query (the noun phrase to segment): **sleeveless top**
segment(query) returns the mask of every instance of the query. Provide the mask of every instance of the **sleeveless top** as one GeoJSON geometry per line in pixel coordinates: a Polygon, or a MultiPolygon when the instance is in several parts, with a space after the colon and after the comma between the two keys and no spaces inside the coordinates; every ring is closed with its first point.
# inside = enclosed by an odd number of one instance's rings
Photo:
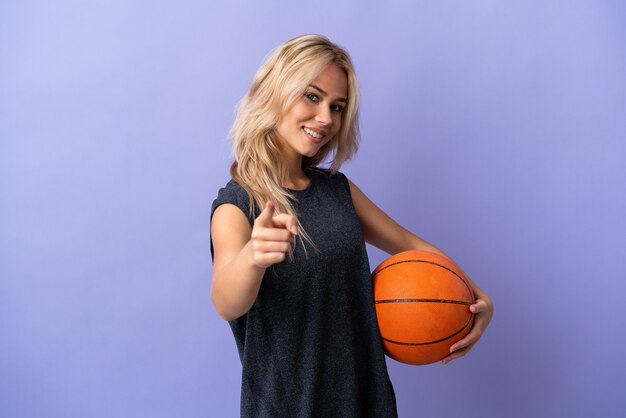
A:
{"type": "MultiPolygon", "coordinates": [[[[388,374],[375,313],[370,268],[362,232],[352,201],[347,178],[341,173],[332,174],[327,170],[307,170],[310,181],[305,190],[289,190],[294,196],[294,208],[303,227],[317,248],[306,245],[306,253],[299,238],[292,258],[267,268],[256,301],[246,314],[229,322],[236,341],[242,366],[241,417],[397,417],[395,396],[388,374]]],[[[219,193],[212,206],[211,216],[219,205],[227,203],[237,206],[247,216],[251,227],[260,209],[251,218],[248,193],[232,179],[219,193]]]]}

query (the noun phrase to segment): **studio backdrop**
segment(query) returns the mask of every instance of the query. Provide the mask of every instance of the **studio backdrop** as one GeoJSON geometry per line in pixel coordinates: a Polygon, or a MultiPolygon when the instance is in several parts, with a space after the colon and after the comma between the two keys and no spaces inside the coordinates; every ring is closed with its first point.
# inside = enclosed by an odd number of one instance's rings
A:
{"type": "MultiPolygon", "coordinates": [[[[231,156],[228,134],[236,106],[265,55],[288,38],[303,33],[322,33],[351,52],[362,92],[360,151],[340,169],[396,221],[448,253],[495,301],[495,316],[485,335],[467,356],[448,365],[410,366],[387,359],[401,417],[619,417],[626,412],[625,309],[626,189],[626,7],[619,1],[321,1],[310,3],[279,1],[145,1],[11,0],[0,3],[0,417],[138,417],[189,418],[238,416],[241,368],[232,332],[211,306],[210,204],[228,179],[231,156]]],[[[368,246],[372,269],[388,255],[368,246]]]]}

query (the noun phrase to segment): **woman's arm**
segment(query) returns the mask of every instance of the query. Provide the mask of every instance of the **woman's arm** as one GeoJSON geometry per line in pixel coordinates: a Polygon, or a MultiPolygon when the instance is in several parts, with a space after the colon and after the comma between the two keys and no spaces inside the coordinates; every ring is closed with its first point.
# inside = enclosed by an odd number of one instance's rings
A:
{"type": "MultiPolygon", "coordinates": [[[[395,254],[403,251],[414,250],[423,250],[433,252],[450,259],[444,252],[404,228],[396,222],[370,200],[355,184],[349,181],[353,204],[362,228],[365,240],[376,247],[390,254],[395,254]]],[[[490,297],[483,291],[464,273],[475,295],[475,302],[469,309],[476,315],[473,328],[464,338],[456,343],[450,348],[451,354],[442,360],[443,364],[462,356],[466,354],[480,338],[487,327],[493,315],[493,303],[490,297]]]]}
{"type": "Polygon", "coordinates": [[[255,221],[252,229],[242,210],[231,204],[223,204],[215,210],[211,223],[211,234],[214,251],[211,297],[218,314],[225,320],[235,319],[245,314],[252,306],[256,300],[264,273],[267,267],[283,261],[293,238],[297,233],[297,222],[294,216],[283,214],[274,216],[274,206],[270,201],[255,221]]]}

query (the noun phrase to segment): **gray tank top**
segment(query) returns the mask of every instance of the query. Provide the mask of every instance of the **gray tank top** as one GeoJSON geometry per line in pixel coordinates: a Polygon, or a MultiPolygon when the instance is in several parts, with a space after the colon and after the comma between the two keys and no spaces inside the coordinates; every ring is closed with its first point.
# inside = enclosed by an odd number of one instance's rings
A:
{"type": "MultiPolygon", "coordinates": [[[[369,263],[360,225],[352,203],[348,181],[342,173],[331,174],[328,170],[307,170],[311,182],[305,190],[293,191],[295,198],[294,206],[301,223],[317,247],[304,249],[299,240],[294,252],[294,258],[272,266],[266,270],[257,299],[251,309],[241,317],[229,322],[236,341],[242,365],[241,417],[397,417],[395,396],[388,374],[375,314],[369,263]]],[[[248,193],[232,179],[219,193],[212,206],[211,216],[219,205],[229,203],[241,209],[252,225],[259,212],[257,207],[254,217],[250,217],[248,193]]]]}

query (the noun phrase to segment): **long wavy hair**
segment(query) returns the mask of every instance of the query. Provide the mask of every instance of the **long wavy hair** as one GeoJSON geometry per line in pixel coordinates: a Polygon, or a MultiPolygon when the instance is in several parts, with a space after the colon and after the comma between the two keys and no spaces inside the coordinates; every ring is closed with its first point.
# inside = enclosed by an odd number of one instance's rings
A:
{"type": "MultiPolygon", "coordinates": [[[[312,169],[323,163],[328,163],[331,172],[337,171],[343,163],[351,158],[357,151],[359,138],[358,129],[359,92],[354,68],[348,53],[322,35],[302,35],[290,39],[270,53],[258,70],[247,93],[238,104],[235,120],[230,133],[233,143],[234,161],[230,170],[231,175],[250,195],[250,215],[254,216],[256,206],[262,209],[269,200],[273,202],[277,213],[296,214],[292,203],[294,196],[282,185],[288,174],[286,165],[282,155],[282,148],[277,136],[276,128],[281,118],[297,101],[302,99],[308,86],[328,64],[333,64],[345,72],[348,82],[347,103],[341,114],[341,127],[338,133],[312,157],[303,157],[302,169],[312,169]]],[[[299,224],[301,233],[306,241],[310,240],[299,224]]]]}

